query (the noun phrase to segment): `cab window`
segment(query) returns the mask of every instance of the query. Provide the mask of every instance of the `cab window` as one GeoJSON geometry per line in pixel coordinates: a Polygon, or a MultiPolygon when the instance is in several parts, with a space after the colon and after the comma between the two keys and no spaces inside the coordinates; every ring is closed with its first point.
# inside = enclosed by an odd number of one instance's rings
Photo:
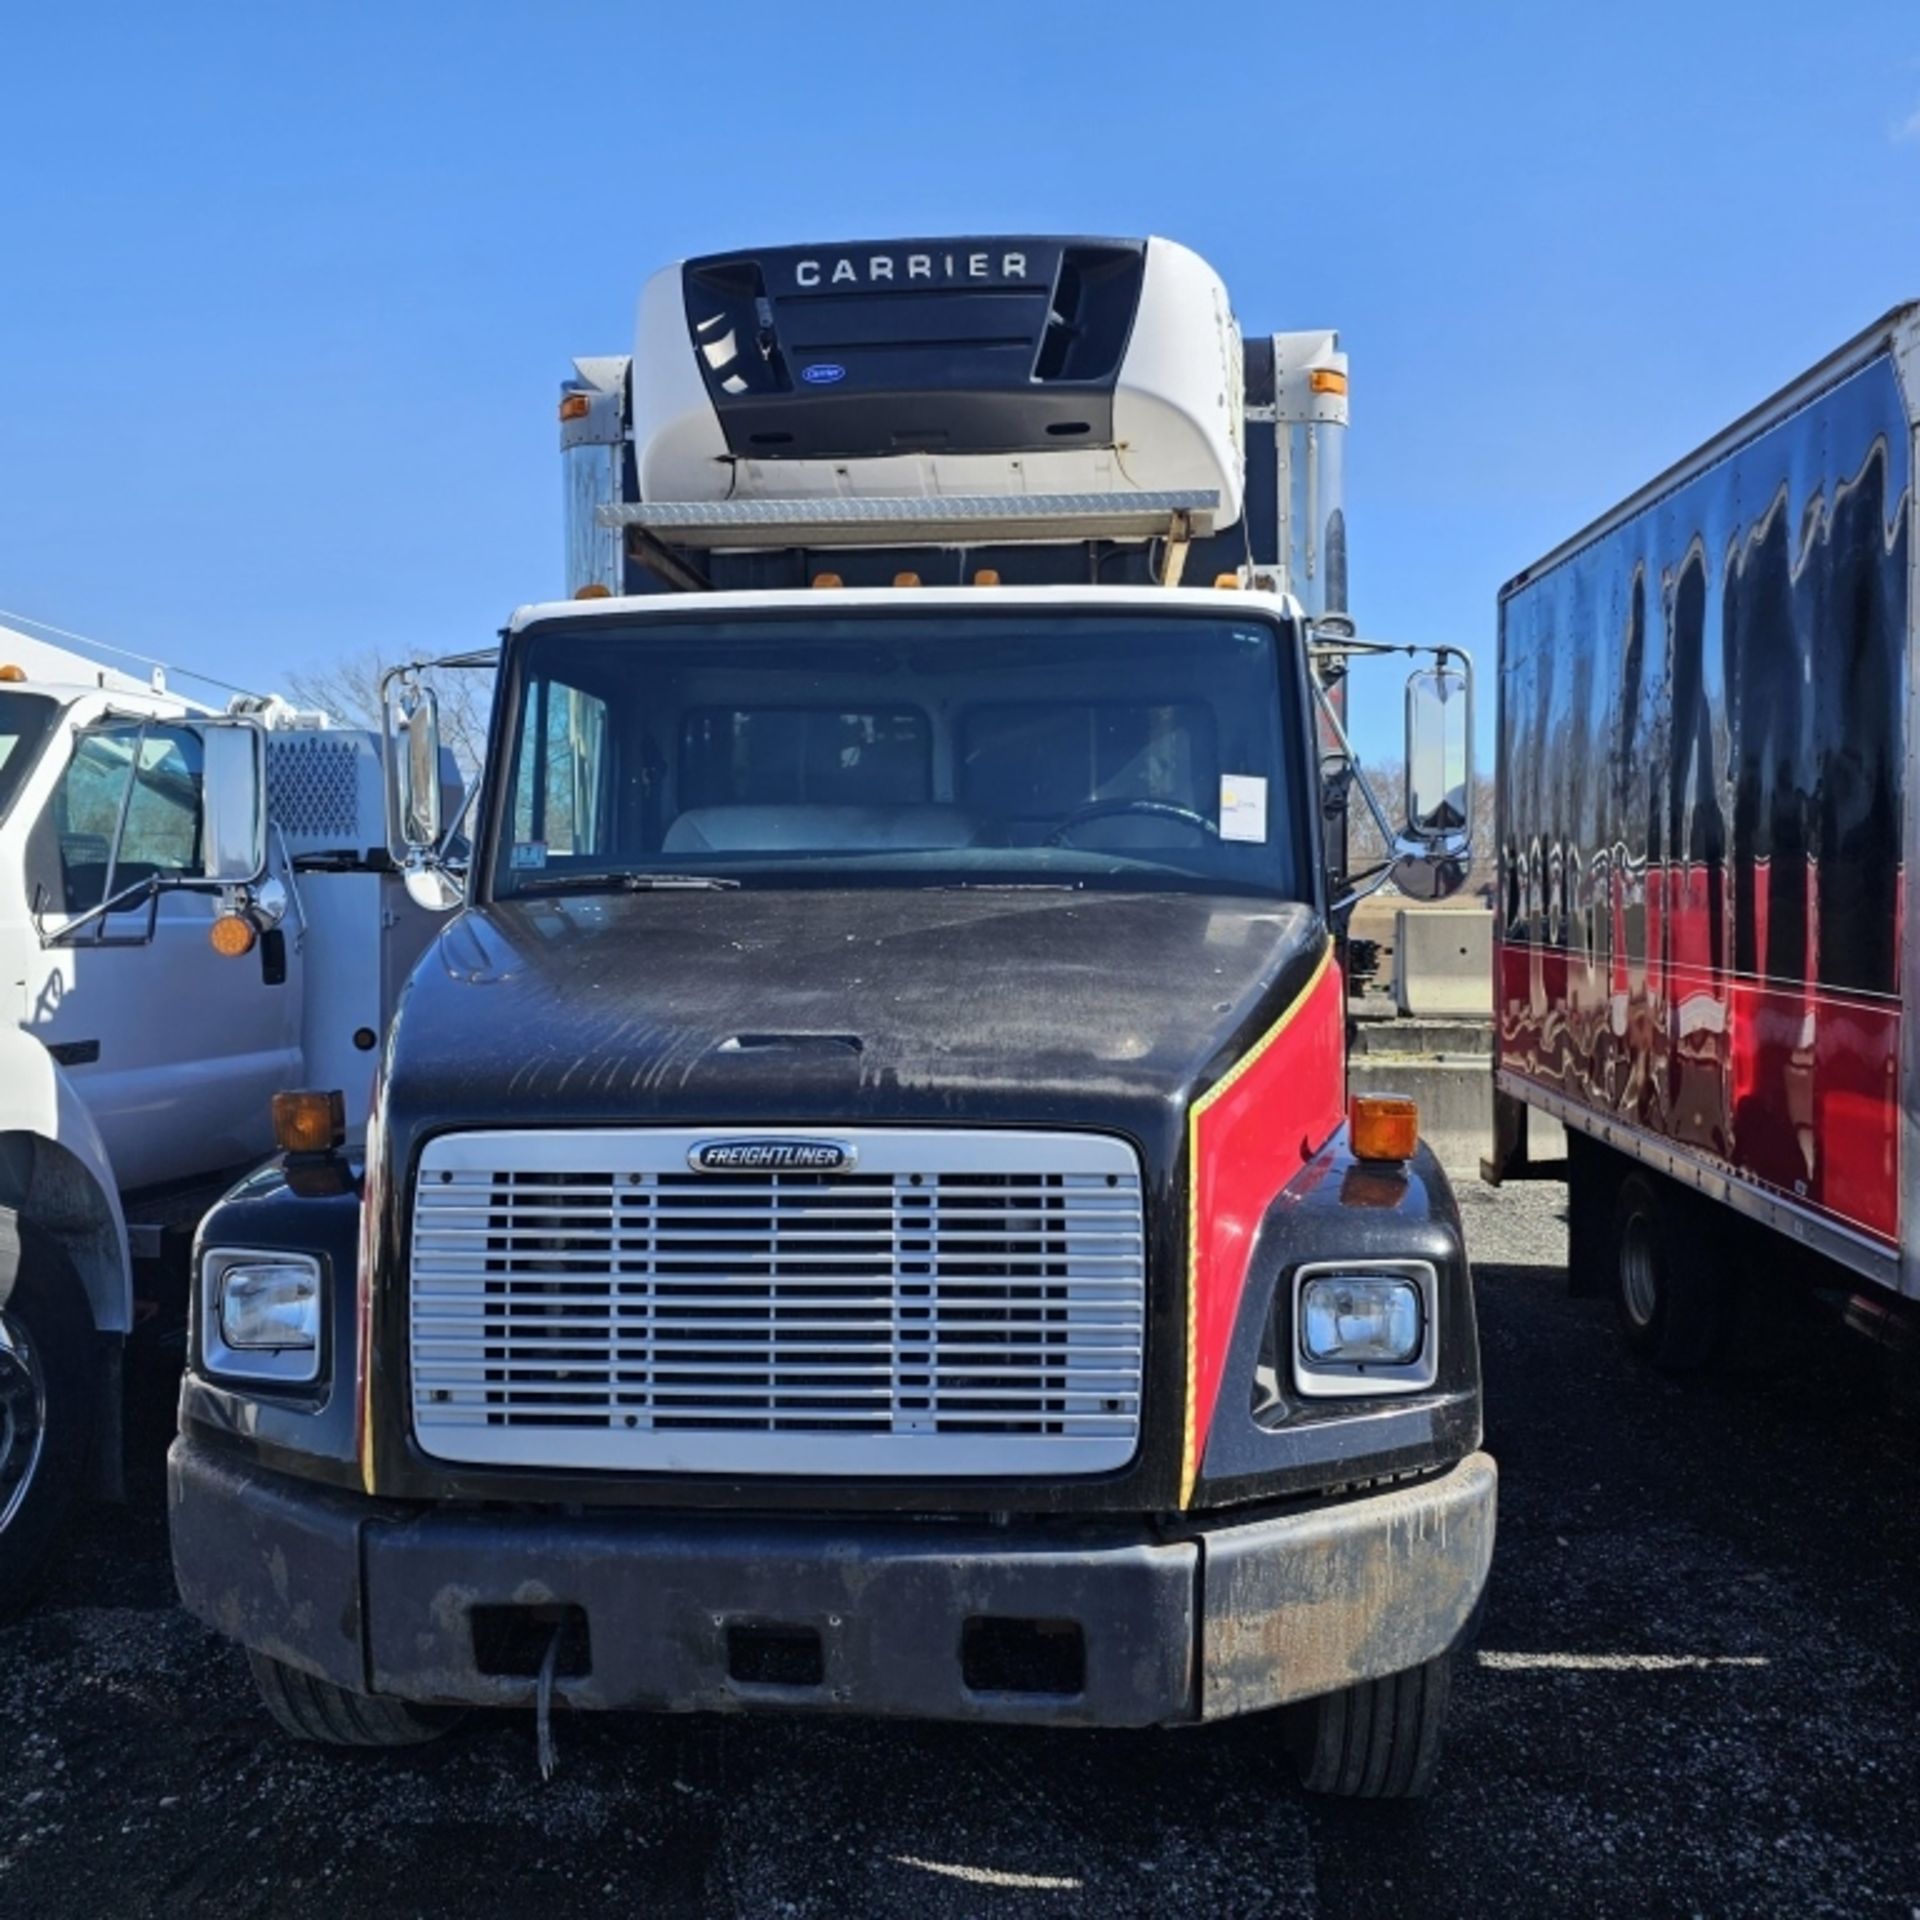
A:
{"type": "Polygon", "coordinates": [[[608,806],[610,783],[606,701],[560,680],[543,677],[533,684],[523,709],[515,788],[514,837],[516,844],[538,846],[551,855],[596,854],[605,850],[609,831],[608,806]]]}
{"type": "MultiPolygon", "coordinates": [[[[63,908],[70,914],[84,913],[103,904],[111,862],[114,894],[149,878],[197,875],[202,871],[202,754],[199,736],[183,728],[135,726],[94,728],[81,735],[51,799],[51,816],[57,839],[63,908]],[[125,823],[116,861],[113,855],[114,837],[124,809],[125,823]]],[[[144,907],[144,899],[134,899],[126,907],[144,907]]]]}

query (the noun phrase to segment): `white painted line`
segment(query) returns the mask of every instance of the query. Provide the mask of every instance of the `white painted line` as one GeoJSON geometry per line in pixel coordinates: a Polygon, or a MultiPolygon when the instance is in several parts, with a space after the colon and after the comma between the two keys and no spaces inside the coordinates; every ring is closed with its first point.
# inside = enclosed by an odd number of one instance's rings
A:
{"type": "Polygon", "coordinates": [[[1650,1673],[1727,1668],[1761,1668],[1772,1664],[1766,1656],[1723,1656],[1680,1654],[1600,1654],[1482,1651],[1476,1656],[1481,1666],[1495,1671],[1646,1672],[1650,1673]]]}
{"type": "Polygon", "coordinates": [[[1004,1888],[1053,1891],[1083,1891],[1084,1883],[1079,1877],[1028,1873],[933,1861],[905,1855],[894,1855],[896,1863],[937,1875],[977,1885],[1004,1888]]]}

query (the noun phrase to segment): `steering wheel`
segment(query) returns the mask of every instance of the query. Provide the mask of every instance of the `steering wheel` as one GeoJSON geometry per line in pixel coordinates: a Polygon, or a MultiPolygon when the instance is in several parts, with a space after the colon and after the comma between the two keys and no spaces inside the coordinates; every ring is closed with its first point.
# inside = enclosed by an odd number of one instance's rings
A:
{"type": "Polygon", "coordinates": [[[1130,815],[1173,820],[1211,838],[1218,839],[1218,826],[1199,811],[1172,803],[1148,799],[1109,799],[1090,802],[1073,810],[1048,833],[1043,844],[1050,847],[1065,845],[1069,837],[1079,826],[1101,818],[1130,815]]]}

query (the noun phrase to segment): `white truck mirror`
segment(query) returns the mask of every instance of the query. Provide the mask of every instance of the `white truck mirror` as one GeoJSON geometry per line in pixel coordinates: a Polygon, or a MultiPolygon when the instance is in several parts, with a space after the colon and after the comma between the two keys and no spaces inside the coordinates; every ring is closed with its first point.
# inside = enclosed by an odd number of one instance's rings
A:
{"type": "Polygon", "coordinates": [[[265,736],[260,726],[249,720],[199,723],[203,759],[202,786],[203,811],[202,862],[204,880],[226,887],[251,888],[261,881],[267,869],[267,812],[265,736]]]}

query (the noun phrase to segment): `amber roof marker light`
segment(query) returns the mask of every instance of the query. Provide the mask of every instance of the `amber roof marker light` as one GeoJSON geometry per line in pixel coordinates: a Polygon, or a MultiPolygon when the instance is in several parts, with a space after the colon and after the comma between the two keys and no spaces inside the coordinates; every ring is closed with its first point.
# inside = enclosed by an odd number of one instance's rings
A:
{"type": "Polygon", "coordinates": [[[1354,1155],[1363,1162],[1398,1163],[1408,1161],[1417,1150],[1419,1135],[1418,1105],[1411,1097],[1383,1094],[1359,1094],[1352,1098],[1349,1113],[1350,1138],[1354,1155]]]}
{"type": "Polygon", "coordinates": [[[271,1104],[274,1136],[277,1146],[288,1155],[327,1154],[342,1145],[345,1139],[345,1117],[344,1092],[337,1090],[293,1090],[274,1093],[271,1104]]]}

